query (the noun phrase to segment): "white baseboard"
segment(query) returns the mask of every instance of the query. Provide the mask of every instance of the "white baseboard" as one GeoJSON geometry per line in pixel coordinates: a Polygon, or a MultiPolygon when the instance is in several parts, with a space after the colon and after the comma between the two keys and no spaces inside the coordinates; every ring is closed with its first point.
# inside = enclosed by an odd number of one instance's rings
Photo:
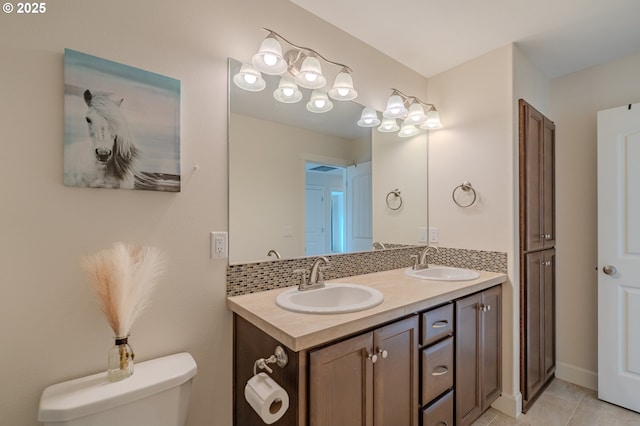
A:
{"type": "Polygon", "coordinates": [[[597,373],[583,368],[560,362],[556,362],[556,372],[555,374],[557,378],[589,389],[597,391],[598,379],[597,373]]]}
{"type": "Polygon", "coordinates": [[[514,418],[518,418],[522,412],[522,396],[519,391],[516,395],[507,395],[503,393],[497,400],[492,403],[491,407],[509,416],[514,418]]]}

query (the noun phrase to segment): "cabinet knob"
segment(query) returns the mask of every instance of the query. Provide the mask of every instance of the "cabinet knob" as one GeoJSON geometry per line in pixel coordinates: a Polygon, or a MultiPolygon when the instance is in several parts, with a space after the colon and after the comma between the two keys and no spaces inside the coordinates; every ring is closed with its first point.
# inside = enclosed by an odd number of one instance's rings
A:
{"type": "Polygon", "coordinates": [[[367,357],[374,365],[377,362],[378,356],[375,354],[368,353],[367,357]]]}
{"type": "Polygon", "coordinates": [[[544,237],[546,240],[550,240],[552,239],[552,235],[550,234],[545,234],[544,237]]]}
{"type": "Polygon", "coordinates": [[[491,306],[489,305],[481,304],[479,307],[482,312],[487,312],[491,310],[491,306]]]}
{"type": "Polygon", "coordinates": [[[388,354],[387,350],[383,350],[379,348],[377,354],[383,358],[384,359],[386,359],[388,356],[388,354]]]}
{"type": "Polygon", "coordinates": [[[617,269],[615,266],[611,265],[607,265],[602,268],[602,269],[605,274],[613,276],[613,275],[617,274],[617,269]]]}

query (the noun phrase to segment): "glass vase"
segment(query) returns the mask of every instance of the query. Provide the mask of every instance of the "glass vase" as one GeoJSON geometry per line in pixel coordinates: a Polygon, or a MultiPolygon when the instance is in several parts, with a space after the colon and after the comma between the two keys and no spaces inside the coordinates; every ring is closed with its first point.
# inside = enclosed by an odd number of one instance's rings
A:
{"type": "Polygon", "coordinates": [[[108,352],[108,380],[111,382],[122,380],[129,377],[133,374],[134,366],[134,354],[128,342],[128,335],[125,337],[115,337],[115,343],[108,352]]]}

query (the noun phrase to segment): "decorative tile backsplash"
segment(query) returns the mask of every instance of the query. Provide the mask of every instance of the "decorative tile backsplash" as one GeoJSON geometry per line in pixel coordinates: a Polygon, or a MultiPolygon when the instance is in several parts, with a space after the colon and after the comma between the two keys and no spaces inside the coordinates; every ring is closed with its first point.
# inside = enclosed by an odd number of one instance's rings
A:
{"type": "MultiPolygon", "coordinates": [[[[293,272],[298,269],[310,269],[315,258],[307,258],[286,259],[231,265],[227,266],[227,296],[233,296],[292,286],[299,284],[299,274],[293,272]]],[[[411,255],[419,255],[423,247],[417,246],[406,247],[347,254],[339,254],[326,256],[329,260],[329,269],[324,273],[324,277],[328,280],[412,266],[414,261],[411,255]]],[[[455,267],[474,269],[502,273],[507,273],[507,257],[506,253],[439,247],[438,252],[429,251],[429,263],[455,267]]]]}

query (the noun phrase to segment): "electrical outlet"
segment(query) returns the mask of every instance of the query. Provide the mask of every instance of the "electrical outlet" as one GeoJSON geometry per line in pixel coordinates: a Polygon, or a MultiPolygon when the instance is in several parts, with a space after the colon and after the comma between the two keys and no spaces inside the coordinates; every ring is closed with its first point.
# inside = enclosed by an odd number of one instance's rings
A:
{"type": "Polygon", "coordinates": [[[429,230],[429,243],[438,243],[439,241],[439,228],[435,227],[430,227],[429,230]]]}
{"type": "Polygon", "coordinates": [[[210,255],[211,259],[222,258],[226,258],[228,255],[228,232],[211,232],[211,251],[210,255]]]}
{"type": "Polygon", "coordinates": [[[428,231],[426,227],[419,227],[418,230],[418,242],[421,243],[427,243],[428,241],[428,236],[427,238],[428,231]]]}

